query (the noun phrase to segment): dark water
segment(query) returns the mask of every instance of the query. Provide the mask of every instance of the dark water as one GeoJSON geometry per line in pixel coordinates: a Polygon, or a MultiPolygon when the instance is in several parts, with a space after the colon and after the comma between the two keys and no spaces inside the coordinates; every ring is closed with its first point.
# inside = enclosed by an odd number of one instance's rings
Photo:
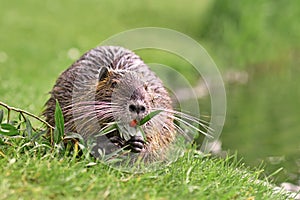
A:
{"type": "Polygon", "coordinates": [[[262,71],[260,66],[254,67],[249,74],[249,79],[247,83],[243,85],[239,84],[227,84],[227,98],[228,102],[226,122],[221,137],[224,150],[237,151],[239,156],[243,157],[243,161],[250,166],[258,166],[263,162],[266,174],[270,174],[280,168],[284,168],[275,177],[275,181],[279,183],[285,181],[287,181],[299,184],[300,180],[300,90],[299,65],[293,64],[271,68],[262,71]]]}

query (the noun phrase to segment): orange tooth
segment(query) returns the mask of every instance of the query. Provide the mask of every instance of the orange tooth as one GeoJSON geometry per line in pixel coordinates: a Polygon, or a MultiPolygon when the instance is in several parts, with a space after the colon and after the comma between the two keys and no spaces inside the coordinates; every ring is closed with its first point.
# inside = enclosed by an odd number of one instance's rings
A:
{"type": "Polygon", "coordinates": [[[129,127],[136,127],[137,123],[137,120],[135,119],[131,121],[129,125],[131,126],[129,127]]]}

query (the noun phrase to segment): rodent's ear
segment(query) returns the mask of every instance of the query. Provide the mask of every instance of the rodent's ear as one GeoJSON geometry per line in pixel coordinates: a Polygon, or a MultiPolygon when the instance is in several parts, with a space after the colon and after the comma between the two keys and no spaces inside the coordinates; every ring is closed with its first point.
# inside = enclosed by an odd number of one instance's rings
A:
{"type": "Polygon", "coordinates": [[[100,70],[98,79],[99,81],[100,82],[104,80],[104,79],[108,77],[109,72],[107,67],[102,67],[100,70]]]}

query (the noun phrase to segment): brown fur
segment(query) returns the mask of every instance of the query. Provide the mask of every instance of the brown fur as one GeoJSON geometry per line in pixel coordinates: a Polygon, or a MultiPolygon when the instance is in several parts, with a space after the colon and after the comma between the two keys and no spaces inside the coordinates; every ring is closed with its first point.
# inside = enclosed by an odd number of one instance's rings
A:
{"type": "MultiPolygon", "coordinates": [[[[172,103],[168,93],[164,87],[161,81],[143,62],[139,57],[129,50],[120,47],[108,46],[102,46],[91,50],[85,54],[65,71],[58,78],[51,92],[51,96],[46,104],[46,108],[43,114],[49,124],[54,125],[54,121],[55,101],[58,100],[62,109],[65,120],[65,131],[79,133],[86,139],[97,134],[109,123],[119,121],[124,131],[131,128],[126,126],[135,118],[142,118],[151,112],[157,110],[164,110],[162,112],[142,126],[147,138],[147,142],[140,154],[144,157],[148,156],[153,157],[163,157],[162,152],[174,141],[175,135],[175,131],[172,114],[172,103]],[[133,114],[128,111],[128,104],[134,104],[143,105],[146,110],[143,114],[133,114]],[[101,77],[98,76],[104,66],[109,71],[101,77]]],[[[108,134],[108,138],[115,136],[120,137],[125,140],[118,131],[108,134]]]]}

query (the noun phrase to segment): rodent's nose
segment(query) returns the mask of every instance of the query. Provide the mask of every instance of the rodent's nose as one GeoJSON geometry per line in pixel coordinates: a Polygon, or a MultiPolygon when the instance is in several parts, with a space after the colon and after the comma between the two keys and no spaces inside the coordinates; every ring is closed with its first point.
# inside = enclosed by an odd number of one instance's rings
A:
{"type": "Polygon", "coordinates": [[[144,113],[146,110],[145,106],[143,105],[138,105],[130,104],[129,106],[129,110],[130,112],[134,112],[138,114],[140,113],[144,113]]]}

